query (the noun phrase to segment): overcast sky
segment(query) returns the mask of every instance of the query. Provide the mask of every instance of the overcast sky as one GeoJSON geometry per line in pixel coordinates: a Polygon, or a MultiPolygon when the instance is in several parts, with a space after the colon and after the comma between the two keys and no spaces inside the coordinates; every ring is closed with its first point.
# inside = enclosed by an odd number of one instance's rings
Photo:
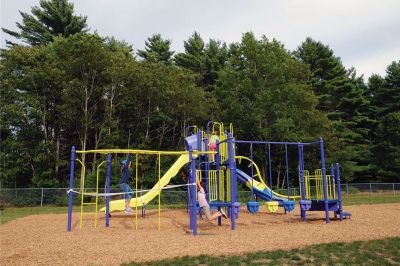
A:
{"type": "MultiPolygon", "coordinates": [[[[386,67],[394,60],[400,60],[400,0],[334,0],[330,1],[312,0],[280,0],[273,1],[265,0],[121,0],[73,0],[76,14],[87,16],[87,22],[92,32],[96,30],[102,36],[113,36],[119,40],[123,40],[133,45],[134,49],[143,49],[145,40],[155,33],[160,33],[163,38],[172,40],[172,51],[183,52],[183,41],[187,40],[194,31],[198,31],[206,42],[210,37],[228,43],[239,42],[244,32],[252,31],[258,38],[265,34],[270,39],[275,38],[284,44],[287,49],[294,50],[309,36],[330,46],[347,68],[354,66],[359,74],[364,74],[367,78],[373,73],[384,75],[386,67]]],[[[18,11],[30,12],[31,7],[38,4],[39,0],[1,0],[1,27],[16,30],[15,23],[22,20],[18,11]]],[[[0,47],[5,48],[5,36],[2,31],[0,47]]]]}

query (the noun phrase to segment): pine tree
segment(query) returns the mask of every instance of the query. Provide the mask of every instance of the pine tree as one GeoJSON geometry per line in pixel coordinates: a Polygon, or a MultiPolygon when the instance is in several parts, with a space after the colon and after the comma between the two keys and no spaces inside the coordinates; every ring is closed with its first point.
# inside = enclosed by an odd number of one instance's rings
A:
{"type": "Polygon", "coordinates": [[[311,83],[314,91],[318,98],[318,102],[317,109],[325,112],[334,125],[335,129],[335,155],[333,159],[340,159],[344,169],[343,173],[348,182],[358,176],[362,176],[371,169],[371,153],[368,148],[368,137],[369,133],[368,124],[370,122],[368,118],[368,91],[363,82],[362,77],[357,77],[354,69],[347,71],[341,62],[340,58],[335,56],[333,51],[327,46],[308,37],[294,53],[294,56],[303,62],[308,64],[312,73],[311,83]]]}
{"type": "Polygon", "coordinates": [[[271,41],[264,36],[258,41],[252,33],[244,33],[241,43],[232,44],[229,49],[230,57],[221,73],[217,83],[218,87],[216,93],[220,104],[224,107],[221,113],[225,121],[234,121],[237,129],[236,134],[244,136],[250,139],[266,139],[286,141],[298,141],[306,139],[314,139],[328,127],[326,118],[319,112],[315,108],[317,101],[311,90],[311,86],[307,82],[310,76],[306,65],[296,60],[283,48],[282,44],[275,40],[271,41]]]}
{"type": "Polygon", "coordinates": [[[149,62],[161,62],[168,65],[172,63],[172,57],[174,53],[174,52],[170,50],[171,41],[162,39],[161,35],[159,34],[154,34],[152,37],[148,38],[148,39],[145,43],[145,50],[138,50],[137,54],[145,60],[149,62]]]}
{"type": "Polygon", "coordinates": [[[199,75],[198,84],[203,87],[208,91],[213,91],[215,82],[218,78],[218,73],[223,67],[228,58],[228,50],[225,43],[212,39],[210,39],[208,44],[205,44],[203,40],[199,34],[196,31],[188,40],[184,42],[185,52],[177,54],[175,57],[175,63],[179,66],[190,70],[199,75]]]}
{"type": "Polygon", "coordinates": [[[205,59],[205,54],[204,49],[205,45],[203,40],[198,32],[194,32],[192,36],[186,41],[184,43],[185,52],[176,54],[175,59],[176,64],[184,68],[192,70],[194,73],[202,75],[204,74],[205,67],[204,63],[205,59]]]}
{"type": "Polygon", "coordinates": [[[339,93],[338,88],[342,87],[347,78],[346,71],[339,58],[335,56],[332,50],[327,46],[308,37],[305,42],[302,43],[294,53],[295,57],[301,61],[309,65],[312,72],[312,77],[311,82],[314,88],[314,92],[317,96],[319,101],[317,107],[320,110],[325,112],[329,115],[335,115],[337,103],[337,99],[334,96],[334,90],[336,90],[335,94],[339,93]]]}
{"type": "Polygon", "coordinates": [[[218,74],[223,68],[225,63],[228,59],[228,50],[226,44],[216,40],[210,39],[209,43],[206,45],[205,52],[205,60],[204,64],[206,70],[204,76],[204,82],[207,86],[215,84],[218,78],[218,74]]]}
{"type": "Polygon", "coordinates": [[[398,174],[400,171],[400,61],[394,61],[387,68],[385,77],[383,78],[377,75],[371,76],[369,80],[369,89],[373,92],[371,104],[374,111],[374,116],[376,120],[375,127],[374,126],[375,136],[373,150],[375,165],[376,163],[375,172],[377,176],[380,180],[391,182],[398,182],[399,178],[398,174]]]}
{"type": "Polygon", "coordinates": [[[381,117],[391,112],[400,111],[400,61],[393,61],[387,68],[386,72],[386,76],[384,79],[384,84],[375,92],[374,99],[374,104],[378,109],[378,116],[381,117]]]}
{"type": "MultiPolygon", "coordinates": [[[[41,0],[39,4],[41,7],[35,6],[31,8],[32,15],[24,12],[20,12],[23,19],[21,23],[17,22],[16,24],[20,31],[18,32],[3,28],[1,29],[7,34],[33,46],[35,45],[46,44],[53,41],[55,36],[60,36],[67,37],[76,33],[84,33],[88,31],[86,20],[88,18],[74,15],[74,5],[66,0],[41,0]]],[[[7,45],[14,45],[13,41],[6,40],[7,45]]]]}

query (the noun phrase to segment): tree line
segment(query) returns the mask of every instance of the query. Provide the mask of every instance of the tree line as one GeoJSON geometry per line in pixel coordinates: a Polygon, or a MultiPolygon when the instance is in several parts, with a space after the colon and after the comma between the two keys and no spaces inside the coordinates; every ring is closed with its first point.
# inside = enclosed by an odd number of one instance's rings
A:
{"type": "MultiPolygon", "coordinates": [[[[184,52],[170,51],[171,40],[165,39],[159,34],[154,34],[146,40],[144,49],[135,52],[131,44],[90,32],[85,17],[75,15],[73,5],[66,0],[41,0],[39,6],[31,8],[32,14],[21,12],[22,22],[17,24],[19,31],[1,30],[19,40],[19,44],[8,40],[8,48],[1,51],[1,133],[1,187],[62,186],[68,182],[71,145],[76,145],[78,149],[124,148],[163,150],[183,150],[183,131],[189,124],[204,125],[210,120],[233,123],[236,138],[249,140],[300,141],[316,140],[321,136],[325,138],[327,160],[341,162],[345,182],[399,182],[400,157],[400,61],[388,62],[385,76],[373,75],[366,80],[357,74],[354,68],[346,69],[337,55],[325,44],[310,38],[301,43],[295,51],[288,51],[280,41],[263,36],[258,39],[250,32],[244,33],[240,42],[228,44],[222,41],[211,39],[206,41],[195,31],[184,43],[184,52]]],[[[88,172],[93,174],[101,156],[83,155],[81,160],[86,163],[88,172]]],[[[113,160],[114,183],[118,182],[118,157],[113,160]]],[[[151,163],[142,161],[141,168],[154,168],[151,163]]],[[[258,151],[259,158],[266,159],[265,151],[258,151]]],[[[163,159],[163,165],[168,165],[172,159],[163,159]]],[[[145,182],[152,183],[150,175],[145,182]]]]}

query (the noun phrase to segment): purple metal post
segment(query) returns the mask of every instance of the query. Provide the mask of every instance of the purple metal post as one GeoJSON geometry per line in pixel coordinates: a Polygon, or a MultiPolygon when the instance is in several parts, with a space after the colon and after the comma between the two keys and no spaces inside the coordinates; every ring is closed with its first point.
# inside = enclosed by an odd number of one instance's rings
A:
{"type": "MultiPolygon", "coordinates": [[[[188,206],[189,212],[189,226],[190,230],[193,230],[193,221],[192,214],[193,216],[192,207],[191,201],[192,202],[191,198],[192,192],[192,188],[190,185],[187,187],[188,193],[188,200],[189,208],[188,206]]],[[[191,161],[193,158],[191,149],[189,149],[189,155],[188,174],[188,184],[190,184],[192,179],[191,161]]],[[[196,190],[197,188],[197,180],[196,182],[196,190]]]]}
{"type": "MultiPolygon", "coordinates": [[[[216,173],[217,197],[217,201],[224,201],[224,199],[221,199],[220,190],[220,170],[221,158],[219,150],[220,149],[220,145],[218,140],[216,140],[216,150],[214,150],[218,153],[214,155],[215,160],[216,164],[216,173]]],[[[222,225],[222,221],[221,217],[218,217],[218,225],[220,226],[222,225]]],[[[220,207],[218,207],[218,211],[220,211],[220,207]]]]}
{"type": "Polygon", "coordinates": [[[336,163],[336,174],[337,182],[338,200],[339,207],[340,221],[344,220],[343,219],[342,208],[342,198],[341,189],[340,172],[340,167],[339,163],[336,163]]]}
{"type": "MultiPolygon", "coordinates": [[[[304,170],[304,163],[303,152],[303,148],[302,144],[298,144],[298,148],[299,164],[299,168],[300,184],[301,194],[302,200],[305,200],[305,189],[304,170]]],[[[301,208],[300,207],[301,212],[301,216],[303,221],[306,221],[306,211],[301,208]]]]}
{"type": "Polygon", "coordinates": [[[196,163],[192,153],[194,153],[193,152],[192,148],[189,149],[190,169],[190,224],[191,228],[193,231],[193,235],[196,236],[197,234],[197,223],[196,204],[196,185],[192,185],[197,183],[196,182],[196,163]]]}
{"type": "MultiPolygon", "coordinates": [[[[107,168],[106,185],[106,192],[107,194],[110,193],[110,188],[111,170],[111,155],[109,152],[107,155],[107,168]]],[[[106,197],[106,221],[105,226],[108,227],[109,227],[109,209],[110,197],[108,194],[106,197]]]]}
{"type": "Polygon", "coordinates": [[[67,231],[71,231],[72,217],[72,209],[73,197],[73,193],[72,191],[74,187],[74,171],[75,153],[75,146],[72,146],[71,150],[70,169],[70,173],[69,200],[68,214],[67,231]]]}
{"type": "MultiPolygon", "coordinates": [[[[186,213],[189,213],[189,189],[190,188],[186,187],[186,213]]],[[[189,183],[189,179],[186,180],[188,180],[187,183],[188,185],[189,183]]]]}
{"type": "Polygon", "coordinates": [[[334,167],[332,163],[330,167],[331,169],[331,179],[333,185],[335,180],[334,167]]]}
{"type": "Polygon", "coordinates": [[[304,160],[303,145],[300,144],[299,147],[299,168],[300,173],[301,191],[301,199],[304,200],[306,199],[306,190],[304,178],[304,160]]]}
{"type": "Polygon", "coordinates": [[[272,189],[272,174],[271,163],[271,159],[270,144],[268,144],[268,157],[269,173],[269,184],[271,191],[272,189]]]}
{"type": "Polygon", "coordinates": [[[287,144],[285,144],[285,154],[286,170],[286,175],[287,189],[288,201],[290,197],[290,189],[289,178],[289,174],[288,157],[287,144]]]}
{"type": "Polygon", "coordinates": [[[201,137],[202,135],[202,131],[200,130],[198,130],[197,134],[198,144],[197,142],[198,146],[198,151],[201,151],[202,149],[202,141],[201,137]]]}
{"type": "Polygon", "coordinates": [[[236,217],[235,214],[235,202],[237,199],[237,186],[236,171],[236,167],[234,143],[233,137],[232,133],[228,133],[228,157],[229,165],[231,188],[231,206],[230,210],[231,226],[231,230],[235,230],[236,217]]]}
{"type": "MultiPolygon", "coordinates": [[[[206,154],[205,157],[205,174],[207,186],[208,186],[209,180],[210,162],[210,154],[206,154]]],[[[209,142],[207,138],[206,139],[205,137],[204,142],[205,151],[209,151],[208,144],[209,142]]],[[[207,202],[211,202],[209,200],[209,191],[207,188],[206,198],[207,202]]],[[[201,141],[202,143],[202,140],[201,141]]],[[[201,170],[201,167],[200,168],[201,170]]]]}
{"type": "Polygon", "coordinates": [[[254,177],[253,160],[253,144],[250,144],[250,151],[251,167],[251,179],[252,177],[251,182],[252,185],[251,190],[251,196],[252,194],[251,201],[253,201],[255,199],[253,185],[254,187],[254,177]]]}
{"type": "Polygon", "coordinates": [[[206,128],[206,132],[207,134],[211,134],[213,132],[210,132],[210,125],[214,124],[213,123],[213,121],[208,121],[207,124],[206,128]]]}
{"type": "MultiPolygon", "coordinates": [[[[202,131],[200,130],[198,130],[197,135],[198,142],[197,145],[197,149],[198,151],[202,151],[203,150],[202,141],[203,143],[202,136],[202,131]]],[[[204,176],[205,182],[205,186],[206,198],[209,203],[209,188],[208,175],[208,171],[205,171],[205,178],[204,176]]],[[[201,169],[202,161],[202,156],[199,155],[197,158],[198,159],[198,163],[197,161],[200,171],[202,168],[201,169]]]]}
{"type": "MultiPolygon", "coordinates": [[[[330,165],[331,173],[331,184],[333,185],[333,189],[335,192],[335,186],[334,188],[335,180],[334,168],[333,164],[330,165]]],[[[335,210],[333,212],[335,220],[337,217],[337,215],[335,210]]],[[[334,192],[333,199],[336,199],[336,196],[334,192]]]]}
{"type": "Polygon", "coordinates": [[[321,160],[322,177],[323,181],[323,186],[324,200],[326,219],[326,223],[328,223],[330,222],[329,215],[329,210],[327,193],[327,189],[326,170],[325,166],[324,149],[323,139],[321,136],[320,140],[320,144],[321,160]]]}
{"type": "Polygon", "coordinates": [[[216,142],[216,154],[214,155],[216,166],[216,173],[217,191],[217,200],[221,200],[220,197],[220,169],[221,159],[219,149],[220,149],[220,145],[218,139],[216,142]]]}

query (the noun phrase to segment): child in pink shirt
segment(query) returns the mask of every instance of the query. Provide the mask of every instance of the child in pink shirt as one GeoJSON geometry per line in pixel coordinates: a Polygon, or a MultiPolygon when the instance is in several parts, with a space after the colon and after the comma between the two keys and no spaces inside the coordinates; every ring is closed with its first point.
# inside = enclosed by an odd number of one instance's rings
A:
{"type": "MultiPolygon", "coordinates": [[[[219,140],[218,131],[214,131],[212,135],[210,136],[209,141],[209,142],[208,146],[210,150],[211,151],[215,152],[217,147],[217,142],[219,142],[219,140]]],[[[215,161],[215,154],[212,154],[211,157],[212,157],[212,161],[215,161]]]]}

